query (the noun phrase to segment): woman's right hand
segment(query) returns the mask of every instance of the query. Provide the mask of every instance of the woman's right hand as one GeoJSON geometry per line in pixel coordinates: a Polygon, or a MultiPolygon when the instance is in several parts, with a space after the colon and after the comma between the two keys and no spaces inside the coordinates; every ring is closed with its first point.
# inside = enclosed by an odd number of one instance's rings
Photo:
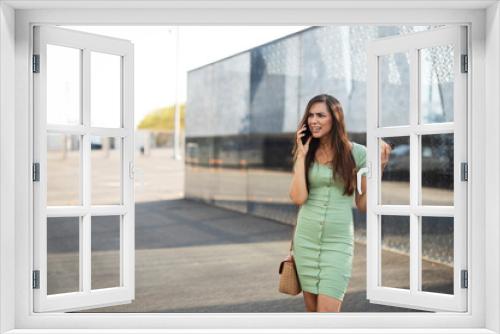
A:
{"type": "Polygon", "coordinates": [[[303,124],[303,125],[297,132],[296,139],[298,147],[298,155],[304,157],[306,156],[309,148],[309,144],[313,136],[309,136],[309,137],[305,144],[302,143],[302,137],[306,134],[302,133],[307,129],[305,124],[303,124]]]}

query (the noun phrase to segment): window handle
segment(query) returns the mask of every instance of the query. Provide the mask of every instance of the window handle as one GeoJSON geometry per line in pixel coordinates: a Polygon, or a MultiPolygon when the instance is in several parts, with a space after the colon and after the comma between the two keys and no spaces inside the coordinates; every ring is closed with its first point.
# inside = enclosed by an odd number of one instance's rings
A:
{"type": "Polygon", "coordinates": [[[357,173],[357,189],[359,194],[362,194],[361,185],[361,178],[363,174],[366,174],[367,178],[371,177],[371,163],[369,162],[367,162],[366,167],[361,168],[357,173]]]}
{"type": "Polygon", "coordinates": [[[136,168],[135,167],[134,162],[130,161],[132,162],[129,162],[129,178],[132,179],[135,177],[136,168]]]}

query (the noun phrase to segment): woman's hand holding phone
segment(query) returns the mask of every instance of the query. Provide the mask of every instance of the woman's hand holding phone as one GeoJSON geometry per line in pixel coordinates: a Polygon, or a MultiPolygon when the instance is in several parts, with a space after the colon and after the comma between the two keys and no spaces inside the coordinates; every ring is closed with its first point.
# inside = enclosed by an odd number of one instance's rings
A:
{"type": "Polygon", "coordinates": [[[312,138],[311,133],[307,126],[304,123],[301,128],[297,131],[297,136],[296,138],[298,146],[298,152],[299,156],[305,157],[307,154],[309,148],[309,144],[312,138]]]}

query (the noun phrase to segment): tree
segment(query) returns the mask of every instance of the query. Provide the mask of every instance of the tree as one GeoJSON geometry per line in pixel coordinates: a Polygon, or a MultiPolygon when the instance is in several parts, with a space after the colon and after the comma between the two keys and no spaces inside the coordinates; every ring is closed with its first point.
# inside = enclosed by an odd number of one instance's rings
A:
{"type": "MultiPolygon", "coordinates": [[[[169,106],[157,109],[151,112],[144,117],[138,126],[139,129],[161,130],[172,131],[175,129],[175,105],[169,106]]],[[[180,104],[180,128],[183,129],[185,125],[185,104],[180,104]]]]}

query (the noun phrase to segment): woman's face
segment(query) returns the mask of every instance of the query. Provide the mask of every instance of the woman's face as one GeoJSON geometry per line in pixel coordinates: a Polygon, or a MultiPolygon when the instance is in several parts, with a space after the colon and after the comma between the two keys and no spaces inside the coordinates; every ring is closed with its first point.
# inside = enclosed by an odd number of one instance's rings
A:
{"type": "Polygon", "coordinates": [[[327,109],[326,104],[322,102],[317,102],[312,105],[309,111],[307,122],[308,122],[308,126],[311,131],[313,138],[320,138],[326,135],[330,134],[332,126],[332,117],[330,113],[327,109]]]}

